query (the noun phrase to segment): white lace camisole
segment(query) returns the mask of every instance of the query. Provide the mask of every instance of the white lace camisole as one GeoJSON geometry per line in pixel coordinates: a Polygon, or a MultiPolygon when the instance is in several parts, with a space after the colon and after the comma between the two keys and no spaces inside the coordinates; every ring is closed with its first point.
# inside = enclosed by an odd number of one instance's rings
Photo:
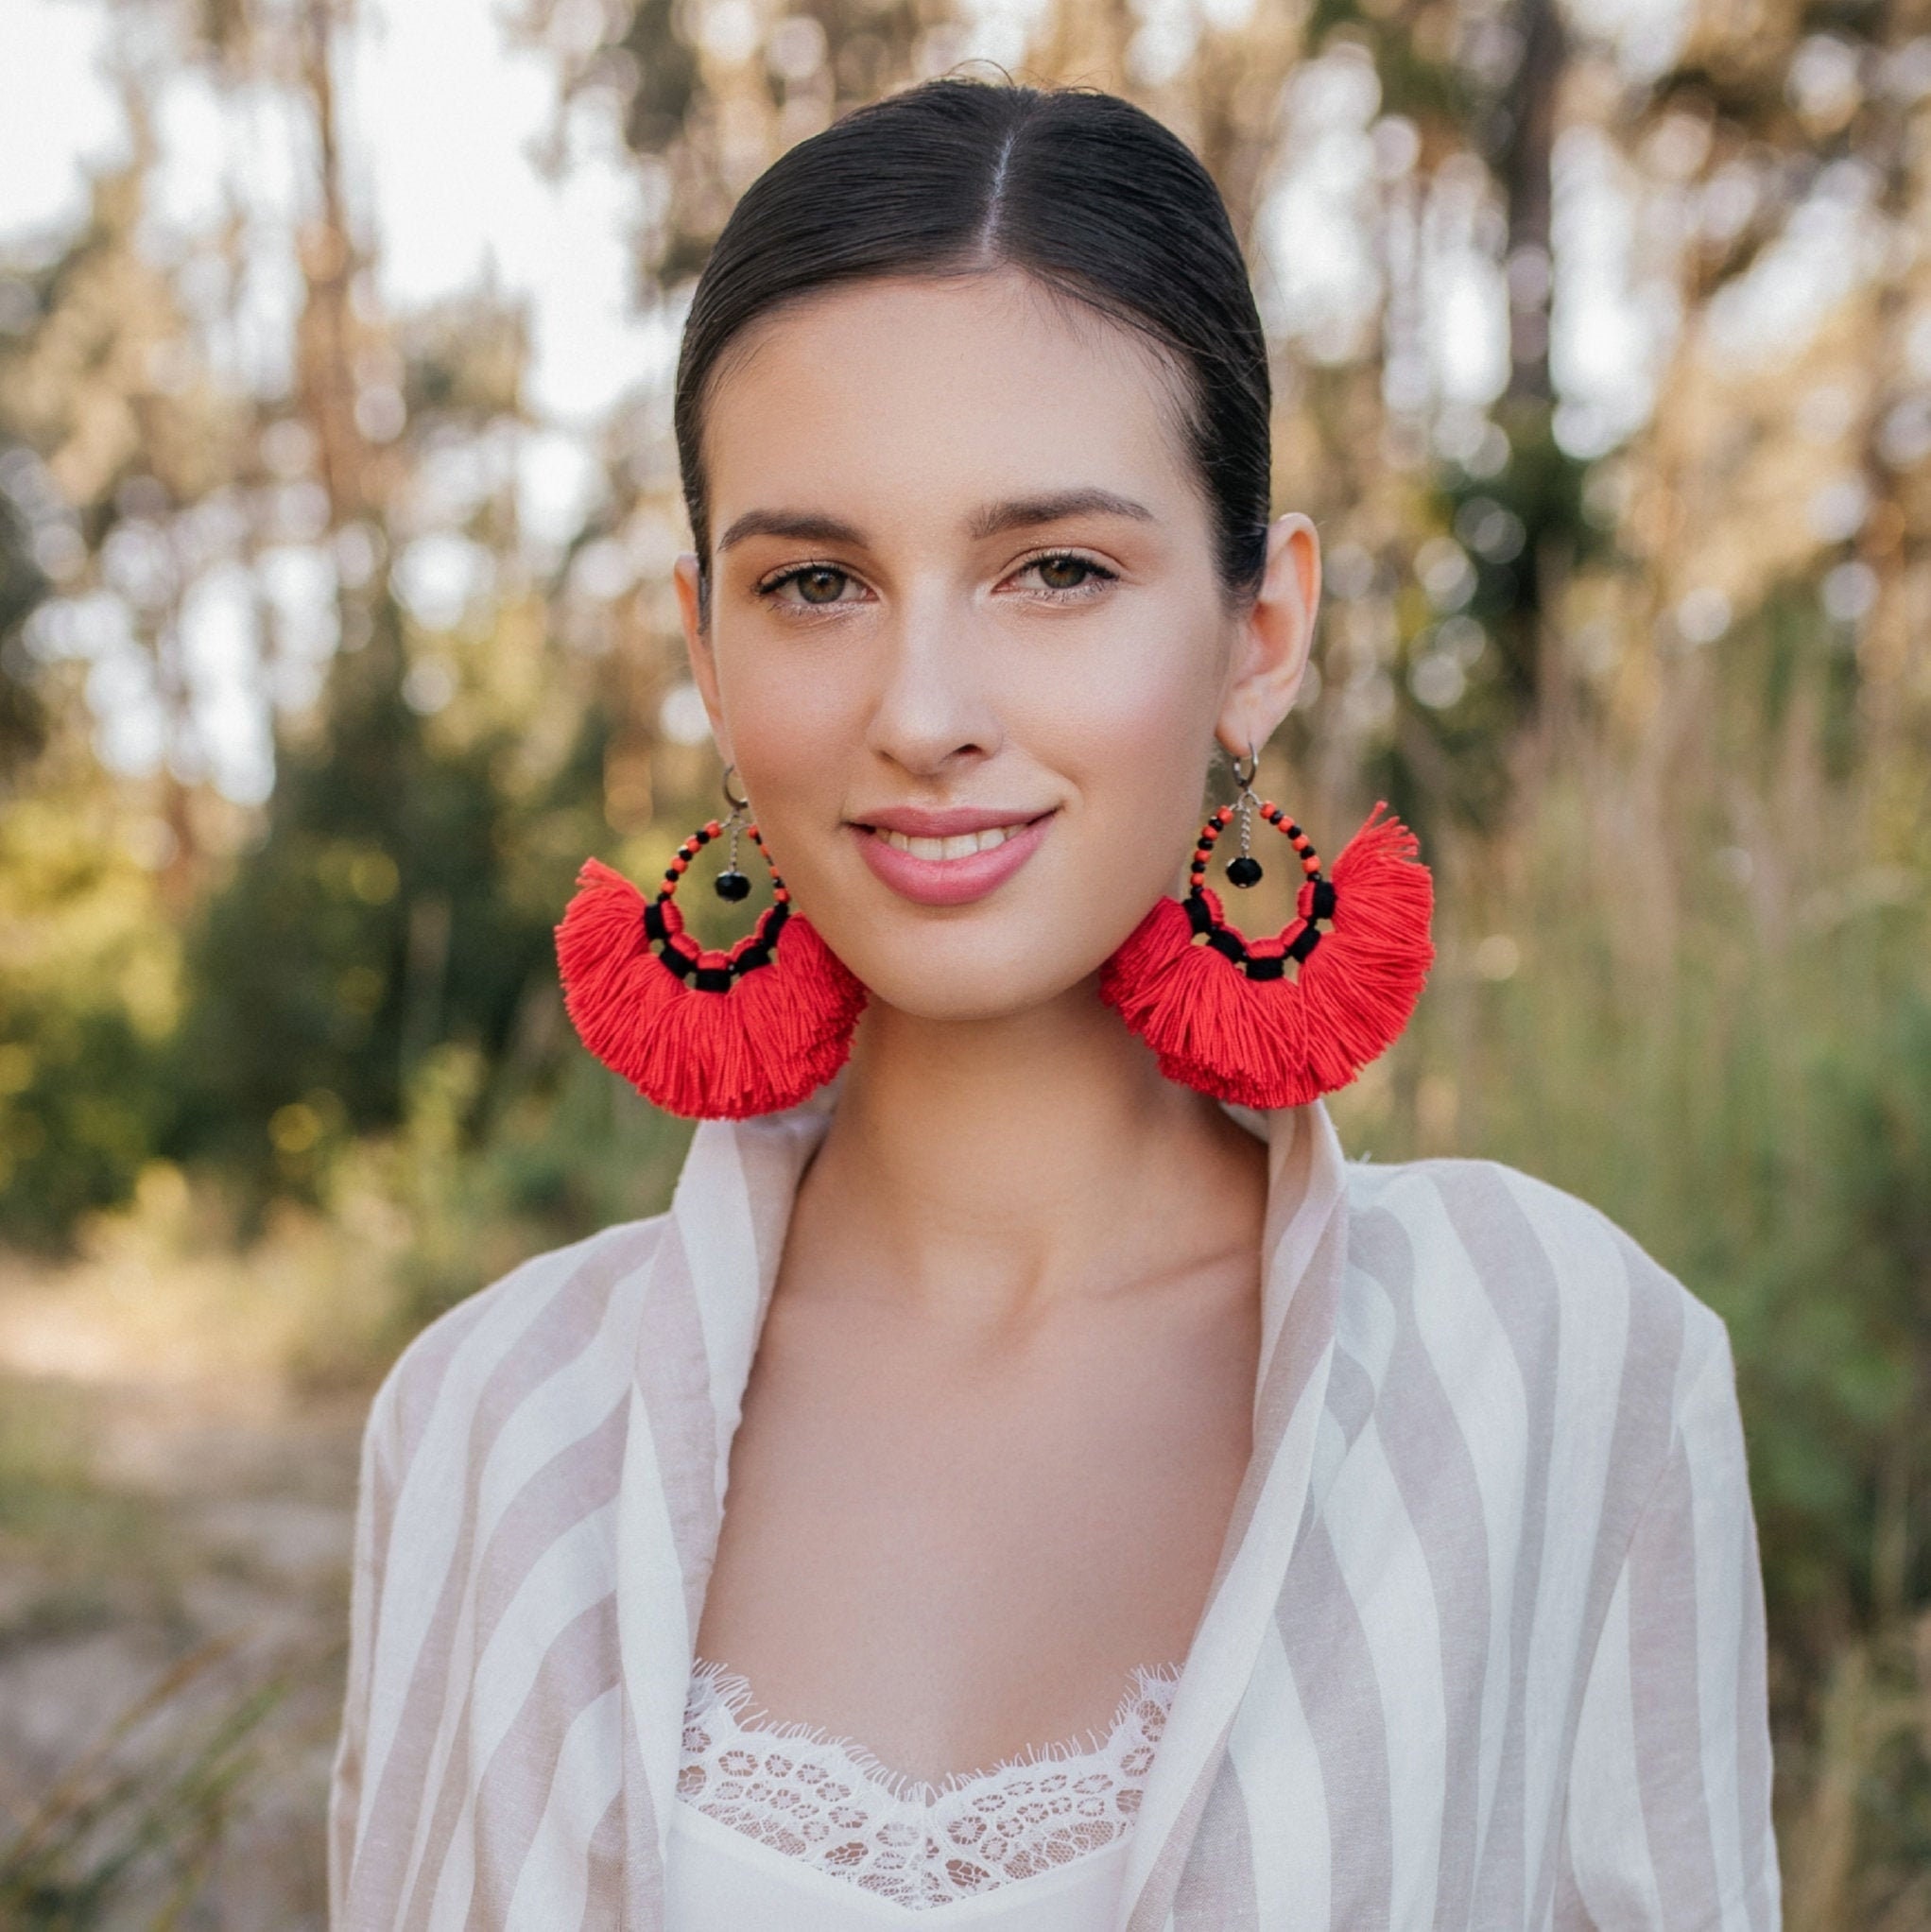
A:
{"type": "Polygon", "coordinates": [[[751,1716],[747,1681],[700,1659],[691,1678],[666,1873],[669,1932],[744,1932],[750,1927],[784,1927],[786,1932],[838,1932],[903,1922],[907,1913],[941,1910],[943,1928],[1006,1932],[1107,1932],[1119,1899],[1130,1832],[1180,1674],[1179,1665],[1135,1670],[1104,1737],[1038,1748],[982,1771],[955,1774],[937,1785],[890,1772],[861,1745],[802,1724],[766,1724],[751,1716]]]}

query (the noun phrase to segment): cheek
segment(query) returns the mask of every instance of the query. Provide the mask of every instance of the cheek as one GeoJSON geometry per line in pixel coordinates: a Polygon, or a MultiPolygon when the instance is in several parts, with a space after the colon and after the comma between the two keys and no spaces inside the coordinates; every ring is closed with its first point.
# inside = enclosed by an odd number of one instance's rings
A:
{"type": "Polygon", "coordinates": [[[836,815],[845,774],[850,770],[863,735],[862,706],[845,681],[782,652],[725,647],[718,653],[719,697],[733,756],[755,810],[776,842],[787,823],[836,815]]]}
{"type": "Polygon", "coordinates": [[[1018,1004],[1051,996],[1097,969],[1162,894],[1177,890],[1202,816],[1202,778],[1212,749],[1224,658],[1221,639],[1195,615],[1193,637],[1178,623],[1138,638],[1115,637],[1103,664],[1088,663],[1068,680],[1036,676],[1014,687],[1006,714],[1015,739],[1060,782],[1066,802],[1052,863],[1013,894],[1005,926],[987,930],[1018,1004]]]}
{"type": "Polygon", "coordinates": [[[1042,748],[1076,788],[1080,843],[1088,854],[1103,849],[1117,889],[1142,894],[1167,878],[1177,845],[1189,840],[1199,820],[1200,779],[1219,705],[1222,653],[1218,637],[1209,631],[1188,636],[1177,626],[1136,639],[1121,638],[1101,664],[1086,665],[1063,685],[1043,680],[1017,701],[1024,737],[1042,748]]]}

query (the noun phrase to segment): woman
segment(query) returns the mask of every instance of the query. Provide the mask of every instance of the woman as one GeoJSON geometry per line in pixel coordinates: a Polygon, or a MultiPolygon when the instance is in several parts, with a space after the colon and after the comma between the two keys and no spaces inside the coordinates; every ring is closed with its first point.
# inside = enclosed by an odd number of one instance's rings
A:
{"type": "Polygon", "coordinates": [[[859,1927],[934,1908],[959,1928],[1768,1927],[1778,1923],[1760,1577],[1730,1353],[1721,1320],[1592,1206],[1493,1161],[1346,1162],[1320,1099],[1399,1029],[1427,963],[1425,871],[1372,819],[1325,879],[1299,830],[1243,792],[1234,885],[1295,842],[1306,875],[1284,942],[1240,943],[1218,916],[1197,813],[1215,740],[1242,778],[1296,698],[1319,599],[1318,543],[1304,516],[1268,517],[1267,368],[1239,250],[1211,181],[1171,134],[1112,97],[945,81],[858,112],[784,156],[743,198],[695,294],[679,377],[677,425],[696,548],[677,571],[694,679],[788,894],[729,955],[699,953],[674,910],[690,855],[741,823],[694,838],[652,903],[593,861],[558,935],[572,1015],[595,1051],[698,1126],[670,1210],[533,1259],[429,1328],[377,1394],[364,1454],[348,1699],[332,1798],[331,1889],[338,1927],[859,1927]]]}

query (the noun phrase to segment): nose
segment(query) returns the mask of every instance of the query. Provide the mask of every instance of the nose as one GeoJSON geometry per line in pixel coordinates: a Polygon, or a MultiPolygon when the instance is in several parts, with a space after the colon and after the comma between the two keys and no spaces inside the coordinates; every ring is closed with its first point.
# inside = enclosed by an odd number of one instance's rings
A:
{"type": "Polygon", "coordinates": [[[973,613],[958,602],[936,594],[905,600],[892,623],[881,629],[882,665],[877,696],[867,735],[868,748],[915,777],[948,777],[954,769],[994,755],[1003,740],[996,711],[983,678],[983,654],[974,650],[973,613]]]}

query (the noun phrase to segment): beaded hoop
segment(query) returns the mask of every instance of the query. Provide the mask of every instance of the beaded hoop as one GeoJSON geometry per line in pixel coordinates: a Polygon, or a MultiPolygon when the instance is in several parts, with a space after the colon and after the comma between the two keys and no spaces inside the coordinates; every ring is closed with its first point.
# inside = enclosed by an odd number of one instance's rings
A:
{"type": "Polygon", "coordinates": [[[1184,902],[1192,933],[1224,957],[1252,981],[1283,979],[1286,960],[1305,961],[1323,936],[1314,920],[1333,920],[1336,902],[1336,886],[1322,875],[1319,854],[1303,831],[1272,801],[1261,801],[1258,814],[1287,837],[1301,859],[1304,879],[1297,899],[1297,917],[1277,937],[1250,941],[1227,922],[1218,897],[1205,883],[1206,871],[1218,837],[1237,813],[1237,804],[1223,805],[1205,822],[1189,869],[1189,887],[1184,902]]]}
{"type": "Polygon", "coordinates": [[[685,926],[673,895],[698,852],[725,832],[725,825],[714,817],[681,844],[664,874],[664,883],[644,910],[644,927],[657,957],[670,972],[697,991],[728,993],[735,978],[771,962],[778,939],[790,914],[790,896],[753,821],[745,828],[765,860],[773,885],[773,904],[762,912],[751,930],[727,950],[702,948],[685,926]]]}

